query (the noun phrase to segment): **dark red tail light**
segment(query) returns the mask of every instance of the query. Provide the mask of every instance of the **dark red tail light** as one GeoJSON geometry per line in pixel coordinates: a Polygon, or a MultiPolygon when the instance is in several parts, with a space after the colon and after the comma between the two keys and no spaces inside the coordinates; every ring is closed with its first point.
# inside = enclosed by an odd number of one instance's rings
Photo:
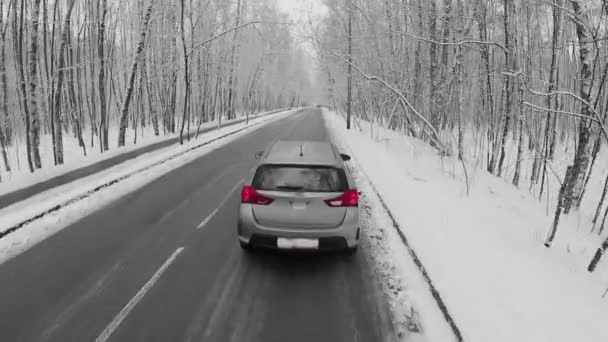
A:
{"type": "Polygon", "coordinates": [[[356,189],[348,190],[339,196],[333,199],[325,200],[326,204],[331,207],[357,207],[359,199],[359,194],[356,189]]]}
{"type": "Polygon", "coordinates": [[[267,205],[272,204],[274,200],[270,198],[264,196],[260,194],[257,190],[250,186],[246,186],[242,189],[241,196],[241,203],[261,205],[267,205]]]}

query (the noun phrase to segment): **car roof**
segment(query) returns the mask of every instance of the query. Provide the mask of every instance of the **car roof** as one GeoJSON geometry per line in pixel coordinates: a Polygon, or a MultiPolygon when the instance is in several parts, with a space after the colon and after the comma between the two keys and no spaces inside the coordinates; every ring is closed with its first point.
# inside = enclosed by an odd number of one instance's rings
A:
{"type": "Polygon", "coordinates": [[[333,147],[331,143],[326,141],[285,141],[279,140],[270,147],[263,158],[263,162],[267,164],[309,164],[316,165],[341,166],[341,159],[339,155],[333,147]]]}

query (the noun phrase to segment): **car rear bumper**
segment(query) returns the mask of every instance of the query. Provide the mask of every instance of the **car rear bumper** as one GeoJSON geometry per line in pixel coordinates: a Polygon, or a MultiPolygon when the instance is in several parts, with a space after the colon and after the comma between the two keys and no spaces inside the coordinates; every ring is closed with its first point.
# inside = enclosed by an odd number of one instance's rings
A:
{"type": "MultiPolygon", "coordinates": [[[[318,248],[311,249],[309,248],[303,248],[303,250],[317,250],[321,251],[336,250],[342,250],[356,247],[356,244],[350,246],[345,238],[340,236],[334,237],[323,237],[317,238],[319,242],[318,248]]],[[[277,244],[278,236],[254,234],[247,240],[239,236],[240,241],[244,242],[252,246],[257,248],[274,249],[280,249],[277,244]]]]}
{"type": "Polygon", "coordinates": [[[358,211],[354,210],[347,214],[344,220],[338,227],[332,228],[315,229],[311,228],[288,228],[266,227],[256,222],[251,210],[248,206],[241,206],[237,229],[239,240],[244,243],[259,247],[268,248],[278,248],[277,243],[277,238],[298,239],[318,239],[319,243],[319,250],[335,249],[354,248],[358,245],[361,233],[358,223],[358,211]]]}

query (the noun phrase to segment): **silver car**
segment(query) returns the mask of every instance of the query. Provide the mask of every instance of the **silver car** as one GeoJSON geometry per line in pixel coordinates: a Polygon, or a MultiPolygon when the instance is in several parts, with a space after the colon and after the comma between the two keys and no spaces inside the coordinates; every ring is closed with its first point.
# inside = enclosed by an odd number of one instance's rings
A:
{"type": "Polygon", "coordinates": [[[329,142],[311,141],[277,141],[265,151],[256,154],[260,161],[250,182],[242,189],[238,223],[238,237],[241,245],[246,251],[256,247],[295,250],[342,249],[353,252],[357,249],[360,235],[358,202],[359,194],[342,162],[351,159],[348,155],[339,153],[336,147],[329,142]]]}

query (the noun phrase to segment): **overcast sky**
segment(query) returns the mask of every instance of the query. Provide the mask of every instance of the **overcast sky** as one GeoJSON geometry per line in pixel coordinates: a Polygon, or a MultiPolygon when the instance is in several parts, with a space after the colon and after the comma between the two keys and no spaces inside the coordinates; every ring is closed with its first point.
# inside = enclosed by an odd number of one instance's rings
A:
{"type": "Polygon", "coordinates": [[[322,0],[275,0],[281,10],[289,14],[294,20],[303,19],[307,17],[308,13],[312,13],[313,17],[321,16],[325,14],[327,10],[325,6],[323,5],[322,0]]]}
{"type": "Polygon", "coordinates": [[[317,83],[315,79],[316,73],[315,71],[317,62],[315,57],[316,53],[308,40],[302,37],[302,34],[306,35],[309,15],[314,23],[327,14],[327,9],[323,3],[323,0],[275,0],[280,10],[288,14],[296,25],[291,29],[298,45],[304,49],[308,66],[310,80],[313,85],[314,94],[311,94],[316,100],[325,99],[325,94],[318,93],[318,89],[314,89],[317,83]]]}

